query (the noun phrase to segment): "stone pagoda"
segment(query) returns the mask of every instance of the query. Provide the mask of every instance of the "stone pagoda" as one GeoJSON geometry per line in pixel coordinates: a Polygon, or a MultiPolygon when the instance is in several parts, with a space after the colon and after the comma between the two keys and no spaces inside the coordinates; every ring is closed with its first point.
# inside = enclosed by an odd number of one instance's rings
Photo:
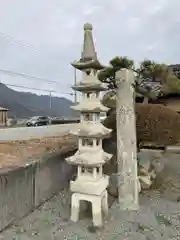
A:
{"type": "Polygon", "coordinates": [[[95,50],[92,33],[92,25],[87,22],[84,26],[84,41],[81,59],[72,63],[72,66],[83,72],[83,80],[71,88],[82,93],[82,97],[80,102],[72,108],[80,112],[81,114],[80,122],[76,130],[71,131],[71,134],[78,136],[78,150],[74,155],[66,159],[68,163],[72,164],[77,166],[77,175],[76,180],[70,182],[70,189],[72,193],[71,206],[71,220],[75,222],[78,221],[81,200],[93,203],[92,204],[92,213],[94,226],[102,226],[102,210],[106,215],[108,212],[108,205],[107,201],[108,195],[106,190],[109,183],[109,177],[103,174],[103,164],[104,164],[111,159],[112,155],[105,152],[102,147],[102,139],[108,136],[111,132],[111,130],[106,128],[101,124],[100,117],[100,112],[107,112],[108,108],[102,105],[100,99],[100,91],[106,90],[97,77],[98,70],[102,69],[104,67],[98,62],[95,50]]]}

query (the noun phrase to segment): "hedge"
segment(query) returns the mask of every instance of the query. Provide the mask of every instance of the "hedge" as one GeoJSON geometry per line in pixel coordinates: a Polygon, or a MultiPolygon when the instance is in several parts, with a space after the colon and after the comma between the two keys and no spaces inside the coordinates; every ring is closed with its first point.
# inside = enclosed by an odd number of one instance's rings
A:
{"type": "MultiPolygon", "coordinates": [[[[145,143],[149,143],[166,146],[169,145],[173,145],[178,143],[180,139],[180,114],[179,114],[165,106],[156,104],[146,104],[136,103],[135,107],[136,117],[136,124],[137,140],[138,144],[145,143]]],[[[106,127],[114,130],[115,133],[116,129],[116,110],[111,110],[108,115],[108,116],[104,122],[104,124],[106,127]]]]}

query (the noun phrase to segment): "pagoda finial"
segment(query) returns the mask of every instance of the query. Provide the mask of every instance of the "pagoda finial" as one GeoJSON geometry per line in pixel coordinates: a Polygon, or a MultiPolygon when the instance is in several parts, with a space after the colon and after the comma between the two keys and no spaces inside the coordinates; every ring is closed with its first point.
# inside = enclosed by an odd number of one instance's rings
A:
{"type": "Polygon", "coordinates": [[[74,67],[82,71],[84,71],[87,69],[92,69],[99,70],[104,68],[105,67],[101,65],[97,58],[97,53],[96,53],[93,39],[92,32],[93,27],[92,26],[90,23],[85,23],[84,26],[84,36],[83,49],[80,60],[78,61],[74,61],[70,64],[74,67]]]}
{"type": "Polygon", "coordinates": [[[89,23],[85,23],[84,26],[84,36],[83,51],[81,56],[82,60],[97,60],[97,55],[95,51],[95,48],[92,34],[92,30],[93,28],[91,24],[89,23]]]}
{"type": "Polygon", "coordinates": [[[86,23],[85,22],[84,27],[85,32],[87,30],[91,30],[91,32],[93,28],[92,24],[88,23],[86,23]]]}

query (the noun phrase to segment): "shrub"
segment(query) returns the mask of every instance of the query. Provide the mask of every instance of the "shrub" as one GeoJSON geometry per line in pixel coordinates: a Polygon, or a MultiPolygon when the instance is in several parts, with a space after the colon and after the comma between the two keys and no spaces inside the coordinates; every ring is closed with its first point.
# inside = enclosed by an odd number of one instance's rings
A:
{"type": "Polygon", "coordinates": [[[110,91],[108,92],[104,95],[102,100],[102,104],[107,107],[112,109],[113,108],[116,106],[116,95],[114,91],[110,91]]]}
{"type": "MultiPolygon", "coordinates": [[[[164,146],[170,145],[177,144],[180,139],[180,115],[174,111],[166,107],[161,105],[151,104],[146,104],[136,103],[135,108],[136,116],[136,120],[137,142],[140,143],[149,143],[164,146]]],[[[110,128],[116,131],[116,111],[112,109],[109,113],[109,115],[104,122],[104,125],[108,128],[110,128]]]]}

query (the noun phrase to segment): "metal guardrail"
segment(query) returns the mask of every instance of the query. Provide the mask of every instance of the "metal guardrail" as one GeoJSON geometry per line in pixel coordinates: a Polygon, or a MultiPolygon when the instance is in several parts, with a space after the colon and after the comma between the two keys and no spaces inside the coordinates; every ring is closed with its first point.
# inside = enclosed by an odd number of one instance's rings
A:
{"type": "Polygon", "coordinates": [[[62,124],[78,123],[81,121],[78,119],[73,119],[69,120],[63,119],[52,119],[51,121],[51,125],[62,124]]]}

